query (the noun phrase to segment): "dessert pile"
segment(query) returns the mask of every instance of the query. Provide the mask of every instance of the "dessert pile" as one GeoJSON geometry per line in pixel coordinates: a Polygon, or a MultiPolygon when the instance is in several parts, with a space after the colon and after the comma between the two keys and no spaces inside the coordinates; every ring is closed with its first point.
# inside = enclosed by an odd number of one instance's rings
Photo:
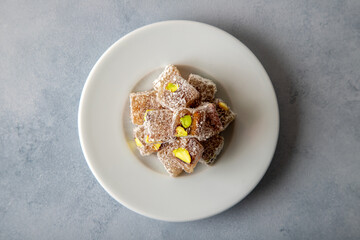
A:
{"type": "Polygon", "coordinates": [[[146,156],[157,152],[157,157],[171,176],[175,177],[184,171],[191,174],[199,161],[208,165],[212,165],[223,148],[224,142],[224,138],[218,134],[225,130],[230,123],[235,119],[236,115],[224,101],[214,97],[217,91],[216,84],[210,80],[194,74],[190,74],[187,80],[182,77],[178,69],[173,65],[168,65],[160,75],[153,83],[153,89],[148,91],[132,93],[130,95],[130,115],[132,123],[137,125],[133,132],[136,145],[141,155],[146,156]]]}

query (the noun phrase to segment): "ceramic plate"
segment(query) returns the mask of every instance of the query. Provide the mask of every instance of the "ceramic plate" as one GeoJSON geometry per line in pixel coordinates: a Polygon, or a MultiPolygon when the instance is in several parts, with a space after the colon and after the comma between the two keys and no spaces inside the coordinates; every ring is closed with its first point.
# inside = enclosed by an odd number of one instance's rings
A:
{"type": "Polygon", "coordinates": [[[263,176],[271,161],[277,142],[279,127],[279,117],[277,101],[271,81],[260,63],[250,50],[238,40],[229,34],[215,27],[201,23],[188,21],[166,21],[145,26],[126,35],[110,47],[97,62],[90,73],[83,90],[79,108],[78,123],[81,145],[89,167],[103,188],[116,200],[133,211],[151,218],[168,221],[190,221],[215,215],[229,208],[244,198],[257,184],[263,176]],[[215,165],[209,168],[199,163],[193,174],[183,174],[175,179],[168,175],[155,157],[141,157],[136,149],[132,136],[132,126],[129,116],[129,92],[151,89],[151,83],[167,63],[177,65],[185,78],[190,72],[202,75],[214,80],[218,87],[218,96],[226,100],[237,115],[237,119],[224,131],[225,146],[215,165]]]}

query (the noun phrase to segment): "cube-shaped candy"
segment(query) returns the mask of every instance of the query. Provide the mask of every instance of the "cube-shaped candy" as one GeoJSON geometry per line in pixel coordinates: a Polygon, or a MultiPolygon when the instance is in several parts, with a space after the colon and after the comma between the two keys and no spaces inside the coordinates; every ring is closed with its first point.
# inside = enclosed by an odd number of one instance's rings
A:
{"type": "Polygon", "coordinates": [[[144,121],[144,117],[147,111],[150,110],[162,109],[163,107],[157,102],[156,97],[156,91],[152,90],[153,91],[138,92],[134,93],[130,93],[130,108],[131,114],[130,112],[131,119],[133,124],[140,125],[142,125],[144,121]]]}
{"type": "Polygon", "coordinates": [[[202,146],[204,147],[204,151],[201,160],[201,162],[206,164],[208,165],[212,165],[215,161],[217,157],[220,153],[223,148],[224,144],[224,139],[223,137],[219,135],[215,135],[204,141],[201,141],[202,146]]]}
{"type": "Polygon", "coordinates": [[[166,146],[159,151],[157,155],[160,160],[163,164],[168,172],[173,176],[179,173],[179,168],[183,170],[188,173],[191,173],[196,166],[202,155],[204,149],[200,142],[193,138],[181,138],[171,142],[166,146]]]}
{"type": "Polygon", "coordinates": [[[174,112],[172,131],[173,135],[177,137],[184,137],[182,138],[194,137],[201,141],[202,141],[212,136],[217,134],[223,130],[215,105],[211,103],[205,103],[200,106],[194,109],[188,108],[179,109],[174,112]]]}
{"type": "Polygon", "coordinates": [[[220,120],[223,126],[223,129],[226,129],[231,122],[236,118],[236,115],[225,102],[221,99],[217,98],[214,102],[216,105],[216,109],[218,113],[220,120]]]}
{"type": "Polygon", "coordinates": [[[165,83],[166,82],[170,81],[170,79],[174,76],[181,76],[179,70],[173,65],[167,65],[163,71],[160,75],[153,83],[154,89],[157,90],[161,88],[165,83]]]}
{"type": "Polygon", "coordinates": [[[199,92],[200,96],[200,101],[203,102],[212,102],[214,99],[216,91],[217,93],[217,88],[215,83],[212,81],[195,74],[190,74],[188,78],[188,82],[199,92]]]}
{"type": "Polygon", "coordinates": [[[198,107],[198,109],[201,109],[202,107],[206,109],[206,119],[205,126],[202,132],[204,132],[201,134],[205,135],[206,138],[208,138],[217,134],[224,130],[220,119],[217,111],[216,110],[216,106],[212,103],[205,103],[198,107]]]}
{"type": "Polygon", "coordinates": [[[157,90],[157,100],[162,106],[166,108],[175,109],[181,107],[187,107],[191,105],[195,100],[199,98],[199,92],[188,82],[180,76],[174,76],[157,90]]]}
{"type": "Polygon", "coordinates": [[[161,148],[162,144],[161,142],[151,142],[148,140],[148,136],[146,134],[145,128],[143,125],[139,125],[141,126],[136,127],[133,132],[135,142],[137,147],[139,151],[142,156],[150,155],[151,154],[158,151],[161,148]]]}
{"type": "Polygon", "coordinates": [[[148,141],[153,142],[165,142],[171,140],[175,138],[172,133],[172,123],[173,113],[171,110],[165,109],[161,109],[163,110],[156,110],[148,111],[145,117],[145,121],[144,124],[146,132],[146,135],[148,135],[148,141]]]}
{"type": "Polygon", "coordinates": [[[158,157],[158,158],[163,165],[165,169],[170,175],[170,176],[175,177],[179,175],[179,174],[183,172],[183,168],[179,167],[179,164],[175,161],[170,161],[167,156],[169,154],[170,156],[170,149],[169,149],[165,147],[165,148],[162,149],[162,152],[159,151],[157,155],[158,157]]]}

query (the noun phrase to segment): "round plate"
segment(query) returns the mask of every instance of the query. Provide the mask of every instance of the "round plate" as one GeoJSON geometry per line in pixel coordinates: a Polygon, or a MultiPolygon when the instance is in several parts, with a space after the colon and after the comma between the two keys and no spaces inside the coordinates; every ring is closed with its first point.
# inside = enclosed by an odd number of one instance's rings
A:
{"type": "Polygon", "coordinates": [[[80,141],[87,163],[98,181],[111,196],[129,209],[146,216],[167,221],[189,221],[212,216],[229,208],[244,198],[257,185],[269,166],[276,146],[279,128],[279,117],[277,101],[271,81],[259,61],[246,46],[229,34],[215,27],[201,23],[188,21],[166,21],[145,26],[126,35],[110,47],[97,62],[90,73],[83,90],[80,102],[78,120],[80,141]],[[129,119],[129,92],[149,89],[154,76],[167,64],[177,65],[182,72],[192,72],[199,73],[215,80],[219,89],[219,93],[237,114],[237,118],[225,132],[225,146],[215,165],[211,167],[198,165],[193,174],[183,174],[175,179],[167,175],[155,157],[142,158],[138,154],[131,135],[133,126],[129,119]]]}

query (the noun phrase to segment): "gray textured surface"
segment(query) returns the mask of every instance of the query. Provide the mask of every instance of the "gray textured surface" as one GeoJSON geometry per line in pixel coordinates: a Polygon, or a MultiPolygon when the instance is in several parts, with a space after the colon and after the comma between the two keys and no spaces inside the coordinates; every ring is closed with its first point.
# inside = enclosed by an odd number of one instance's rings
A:
{"type": "Polygon", "coordinates": [[[195,237],[201,239],[360,239],[360,62],[360,1],[268,1],[264,0],[248,1],[97,1],[79,2],[67,1],[5,1],[0,1],[0,239],[187,239],[195,237]],[[184,19],[200,21],[217,26],[231,33],[248,46],[261,61],[272,79],[278,98],[281,115],[281,127],[279,143],[271,166],[260,184],[246,199],[226,212],[208,219],[187,223],[167,223],[149,219],[130,211],[116,202],[98,184],[87,166],[80,148],[77,131],[77,114],[79,98],[88,73],[102,53],[114,42],[125,34],[143,25],[167,19],[184,19]]]}

